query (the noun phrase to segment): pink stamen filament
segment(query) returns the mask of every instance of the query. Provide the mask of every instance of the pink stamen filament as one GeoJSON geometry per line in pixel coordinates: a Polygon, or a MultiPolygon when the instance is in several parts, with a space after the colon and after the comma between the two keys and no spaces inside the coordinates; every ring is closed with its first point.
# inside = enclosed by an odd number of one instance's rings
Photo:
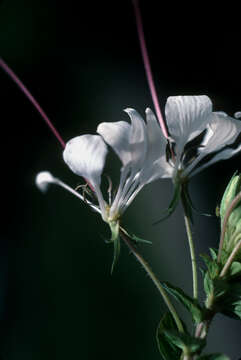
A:
{"type": "Polygon", "coordinates": [[[39,104],[31,94],[29,91],[22,82],[6,63],[4,62],[2,58],[0,58],[0,66],[10,77],[18,86],[20,89],[25,95],[37,110],[46,123],[63,148],[65,148],[65,143],[64,141],[48,117],[39,104]]]}
{"type": "Polygon", "coordinates": [[[137,27],[138,36],[140,43],[141,51],[145,69],[146,75],[152,98],[155,109],[163,134],[167,140],[169,137],[167,127],[161,113],[156,90],[153,78],[150,62],[146,45],[143,27],[141,14],[139,6],[139,1],[137,0],[133,0],[134,9],[137,27]]]}

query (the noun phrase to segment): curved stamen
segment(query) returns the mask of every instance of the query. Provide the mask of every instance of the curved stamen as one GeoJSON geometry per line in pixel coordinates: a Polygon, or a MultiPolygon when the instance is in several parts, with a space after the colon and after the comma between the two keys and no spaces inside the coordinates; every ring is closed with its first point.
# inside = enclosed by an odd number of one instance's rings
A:
{"type": "Polygon", "coordinates": [[[38,173],[36,177],[35,182],[37,186],[42,192],[46,192],[48,188],[49,185],[52,184],[58,185],[74,195],[87,204],[94,210],[99,213],[101,213],[101,211],[98,206],[95,205],[90,201],[69,186],[59,179],[52,176],[52,174],[47,171],[43,171],[43,172],[38,173]]]}
{"type": "Polygon", "coordinates": [[[161,113],[156,90],[153,78],[150,62],[146,45],[143,27],[141,14],[139,6],[139,1],[137,0],[133,0],[133,3],[136,21],[137,27],[138,36],[140,43],[141,51],[145,69],[146,75],[152,98],[155,109],[163,134],[167,140],[169,137],[167,127],[161,113]]]}
{"type": "Polygon", "coordinates": [[[39,104],[31,94],[29,91],[18,77],[8,65],[4,62],[2,58],[0,58],[0,66],[9,76],[18,86],[20,89],[25,95],[37,110],[48,126],[63,148],[65,148],[65,143],[61,136],[48,117],[39,104]]]}

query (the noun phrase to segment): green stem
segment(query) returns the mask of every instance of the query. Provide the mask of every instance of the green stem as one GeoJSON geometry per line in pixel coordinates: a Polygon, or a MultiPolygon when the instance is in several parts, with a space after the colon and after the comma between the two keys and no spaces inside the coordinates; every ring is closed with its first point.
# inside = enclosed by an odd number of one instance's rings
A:
{"type": "Polygon", "coordinates": [[[225,265],[222,270],[220,274],[220,277],[226,276],[225,275],[227,272],[229,268],[234,260],[234,259],[241,247],[241,239],[240,241],[241,236],[239,236],[237,240],[238,242],[234,248],[231,254],[225,264],[225,265]]]}
{"type": "Polygon", "coordinates": [[[189,246],[191,259],[192,265],[193,285],[193,297],[194,299],[198,299],[198,288],[197,269],[197,265],[195,252],[193,238],[192,239],[191,224],[190,217],[189,217],[185,208],[185,204],[183,204],[184,212],[184,218],[186,230],[189,246]]]}
{"type": "Polygon", "coordinates": [[[135,247],[132,244],[130,240],[127,235],[121,229],[120,231],[120,235],[123,240],[132,253],[143,267],[147,273],[150,277],[156,287],[161,295],[170,312],[171,313],[179,331],[180,332],[184,332],[183,326],[181,321],[177,313],[168,296],[166,292],[162,286],[160,282],[152,270],[149,265],[137,251],[135,247]]]}

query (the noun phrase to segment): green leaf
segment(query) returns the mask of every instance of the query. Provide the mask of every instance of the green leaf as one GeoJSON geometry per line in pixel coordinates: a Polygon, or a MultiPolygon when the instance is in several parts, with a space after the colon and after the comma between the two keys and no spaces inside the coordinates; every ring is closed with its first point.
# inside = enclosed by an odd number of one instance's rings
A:
{"type": "Polygon", "coordinates": [[[154,222],[153,225],[155,225],[165,220],[170,217],[175,210],[178,204],[180,198],[181,192],[181,185],[180,183],[176,183],[174,186],[174,192],[173,197],[168,207],[164,212],[163,210],[163,216],[161,219],[154,222]]]}
{"type": "Polygon", "coordinates": [[[211,355],[206,355],[198,357],[197,360],[230,360],[226,355],[220,354],[209,354],[211,355]]]}
{"type": "Polygon", "coordinates": [[[186,294],[185,294],[183,290],[179,288],[173,286],[169,283],[165,282],[164,284],[163,282],[163,287],[179,302],[191,313],[193,321],[197,323],[201,322],[203,317],[203,311],[201,307],[195,299],[193,299],[186,294]]]}
{"type": "Polygon", "coordinates": [[[237,275],[241,273],[241,263],[237,261],[235,261],[231,264],[230,271],[230,275],[233,276],[237,275]]]}
{"type": "Polygon", "coordinates": [[[175,322],[172,317],[171,313],[167,312],[169,313],[164,314],[158,326],[156,333],[156,337],[158,346],[160,353],[164,360],[179,360],[181,355],[181,350],[172,343],[166,335],[164,331],[173,329],[177,330],[177,327],[175,322]]]}
{"type": "MultiPolygon", "coordinates": [[[[203,260],[205,263],[211,279],[213,279],[218,276],[218,275],[220,271],[220,266],[216,261],[216,259],[211,258],[207,255],[205,254],[201,254],[200,256],[203,260]]],[[[215,256],[213,252],[212,254],[212,257],[215,256]]]]}
{"type": "Polygon", "coordinates": [[[210,253],[213,260],[216,260],[217,258],[217,250],[213,249],[214,248],[209,248],[210,253]]]}
{"type": "Polygon", "coordinates": [[[207,296],[210,296],[208,295],[213,294],[214,290],[213,281],[210,277],[208,272],[206,272],[204,276],[204,289],[207,296]]]}
{"type": "Polygon", "coordinates": [[[170,339],[170,341],[185,352],[187,352],[190,354],[194,354],[201,351],[205,345],[206,343],[205,339],[202,339],[194,337],[186,333],[180,333],[175,330],[167,330],[169,331],[165,331],[166,336],[170,339]]]}

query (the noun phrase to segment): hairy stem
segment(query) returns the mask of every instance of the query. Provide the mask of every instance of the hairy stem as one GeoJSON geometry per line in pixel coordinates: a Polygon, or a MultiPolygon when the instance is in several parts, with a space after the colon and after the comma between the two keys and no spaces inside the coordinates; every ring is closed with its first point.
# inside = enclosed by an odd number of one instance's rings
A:
{"type": "Polygon", "coordinates": [[[183,204],[184,212],[184,218],[187,236],[189,245],[191,260],[192,266],[193,286],[193,297],[194,299],[198,299],[198,288],[197,269],[197,265],[195,251],[194,245],[191,228],[191,221],[189,215],[188,215],[184,205],[183,204]]]}
{"type": "Polygon", "coordinates": [[[152,270],[149,265],[137,251],[135,247],[132,244],[128,236],[121,229],[120,231],[120,235],[122,239],[125,243],[131,252],[142,266],[150,277],[156,287],[161,295],[170,312],[171,313],[179,331],[179,332],[183,332],[184,331],[182,323],[177,313],[168,296],[166,292],[162,286],[160,282],[152,270]]]}

